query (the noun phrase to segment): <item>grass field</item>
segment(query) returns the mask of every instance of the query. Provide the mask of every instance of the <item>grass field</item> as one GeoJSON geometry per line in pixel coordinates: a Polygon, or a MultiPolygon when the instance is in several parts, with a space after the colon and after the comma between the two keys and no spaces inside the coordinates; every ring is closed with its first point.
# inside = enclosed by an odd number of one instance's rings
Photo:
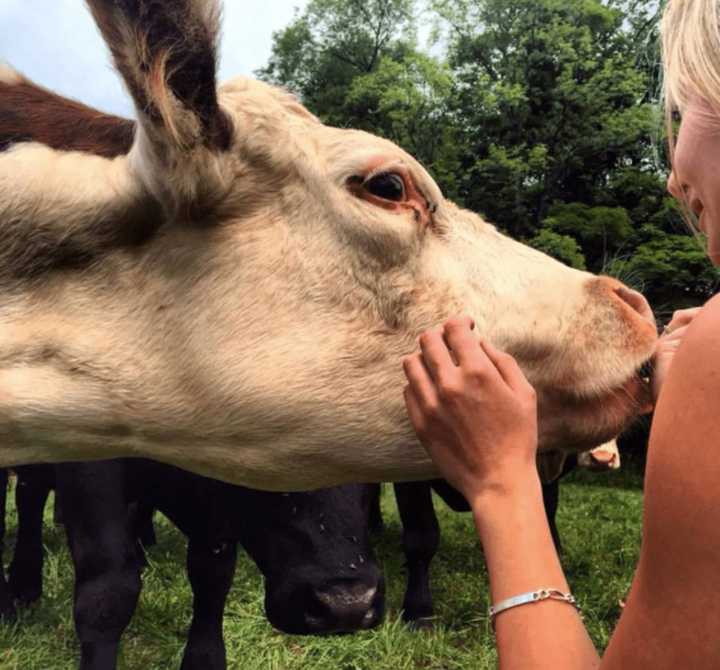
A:
{"type": "MultiPolygon", "coordinates": [[[[286,636],[274,632],[263,616],[263,585],[254,564],[242,554],[224,618],[229,667],[247,670],[408,670],[418,668],[426,670],[484,669],[496,667],[493,641],[486,616],[487,594],[484,565],[469,515],[450,512],[439,500],[436,504],[442,530],[441,547],[431,572],[438,621],[432,631],[412,631],[402,624],[399,613],[404,587],[403,559],[400,548],[400,527],[392,493],[388,487],[383,498],[386,527],[375,549],[384,570],[387,584],[387,615],[382,627],[357,635],[320,638],[286,636]]],[[[564,563],[572,588],[582,605],[593,640],[600,649],[605,646],[619,614],[618,602],[628,590],[639,549],[642,494],[640,475],[631,469],[610,475],[573,474],[563,484],[558,524],[565,544],[564,563]]],[[[184,537],[157,514],[158,545],[149,551],[150,567],[144,572],[144,587],[135,617],[124,638],[120,667],[125,670],[178,669],[191,610],[191,593],[184,574],[184,537]]],[[[70,670],[77,667],[78,652],[71,613],[73,576],[62,529],[51,526],[48,506],[46,534],[45,594],[41,603],[22,613],[13,625],[0,626],[0,670],[70,670]]],[[[10,504],[5,562],[9,561],[15,535],[15,511],[10,504]]]]}

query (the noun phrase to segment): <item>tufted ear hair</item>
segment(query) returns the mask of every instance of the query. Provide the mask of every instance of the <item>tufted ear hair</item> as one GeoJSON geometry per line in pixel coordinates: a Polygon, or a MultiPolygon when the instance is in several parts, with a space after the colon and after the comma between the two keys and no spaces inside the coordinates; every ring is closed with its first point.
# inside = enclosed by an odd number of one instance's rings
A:
{"type": "Polygon", "coordinates": [[[222,154],[231,146],[233,131],[231,120],[218,103],[216,84],[217,45],[219,33],[220,9],[217,0],[86,0],[91,12],[112,54],[116,66],[134,100],[139,122],[137,135],[131,156],[141,177],[152,192],[169,208],[195,208],[207,204],[203,199],[217,194],[222,181],[222,154]]]}

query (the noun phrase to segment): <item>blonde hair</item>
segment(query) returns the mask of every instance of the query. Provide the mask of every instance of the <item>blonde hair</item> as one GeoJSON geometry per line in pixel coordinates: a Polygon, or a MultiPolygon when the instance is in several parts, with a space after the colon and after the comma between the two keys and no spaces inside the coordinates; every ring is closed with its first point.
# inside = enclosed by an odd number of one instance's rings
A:
{"type": "MultiPolygon", "coordinates": [[[[665,111],[670,160],[671,165],[674,161],[675,142],[673,118],[674,111],[683,111],[692,98],[699,98],[705,101],[720,115],[720,0],[668,0],[661,24],[665,111]]],[[[697,221],[687,201],[685,197],[681,202],[685,220],[694,233],[698,233],[697,221]]]]}
{"type": "Polygon", "coordinates": [[[713,107],[720,111],[720,0],[669,0],[665,10],[661,26],[663,53],[665,102],[668,114],[676,109],[682,110],[693,97],[699,97],[707,101],[713,107]]]}

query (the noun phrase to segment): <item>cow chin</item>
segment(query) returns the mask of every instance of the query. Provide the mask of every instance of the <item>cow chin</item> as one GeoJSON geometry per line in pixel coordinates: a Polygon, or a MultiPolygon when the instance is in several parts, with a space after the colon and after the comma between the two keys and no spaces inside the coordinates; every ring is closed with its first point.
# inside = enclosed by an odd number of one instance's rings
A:
{"type": "Polygon", "coordinates": [[[290,584],[287,578],[266,581],[265,611],[268,619],[275,629],[288,634],[303,635],[323,635],[351,633],[376,627],[381,623],[384,613],[384,578],[376,568],[370,567],[365,563],[365,574],[350,579],[342,577],[314,582],[290,584]]]}
{"type": "Polygon", "coordinates": [[[617,437],[651,405],[650,386],[637,375],[633,375],[628,381],[612,390],[592,397],[579,397],[567,391],[557,390],[542,391],[538,393],[539,431],[539,450],[559,449],[571,452],[580,452],[592,449],[617,437]]]}

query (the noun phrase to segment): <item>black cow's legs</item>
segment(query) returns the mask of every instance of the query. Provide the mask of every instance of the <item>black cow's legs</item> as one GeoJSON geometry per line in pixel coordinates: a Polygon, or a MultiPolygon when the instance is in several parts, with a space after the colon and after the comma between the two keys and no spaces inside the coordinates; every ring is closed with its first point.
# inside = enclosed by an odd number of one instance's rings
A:
{"type": "Polygon", "coordinates": [[[141,587],[140,570],[136,539],[131,525],[123,486],[116,484],[125,475],[122,462],[104,462],[99,464],[86,463],[68,464],[58,467],[58,485],[70,550],[74,562],[76,579],[74,612],[76,629],[81,645],[81,657],[80,670],[112,670],[116,669],[118,649],[121,637],[135,610],[141,587]]]}
{"type": "Polygon", "coordinates": [[[14,613],[14,609],[11,595],[6,581],[3,560],[4,539],[6,528],[5,522],[6,512],[6,502],[8,478],[8,471],[0,468],[0,618],[9,619],[13,617],[14,613]]]}
{"type": "Polygon", "coordinates": [[[434,509],[429,482],[396,483],[394,487],[398,508],[403,526],[403,547],[406,558],[408,575],[406,591],[403,606],[403,617],[405,621],[421,625],[428,622],[434,614],[429,578],[429,566],[438,549],[440,533],[434,509]]]}
{"type": "Polygon", "coordinates": [[[371,488],[370,498],[368,524],[369,530],[373,533],[378,533],[383,530],[384,524],[381,508],[382,484],[371,484],[367,486],[371,488]]]}
{"type": "Polygon", "coordinates": [[[8,572],[8,582],[11,593],[21,604],[29,604],[39,599],[42,594],[42,574],[44,553],[42,536],[44,511],[48,497],[54,483],[53,466],[39,465],[19,467],[16,490],[16,502],[18,533],[14,556],[8,572]]]}
{"type": "Polygon", "coordinates": [[[181,670],[226,670],[226,653],[223,636],[223,617],[226,599],[231,586],[236,564],[237,546],[234,542],[225,542],[212,546],[206,542],[191,538],[188,545],[187,564],[188,575],[193,592],[193,616],[183,659],[181,670]]]}
{"type": "Polygon", "coordinates": [[[138,502],[135,514],[135,526],[138,539],[144,548],[148,548],[157,544],[157,539],[154,526],[154,515],[155,509],[152,505],[142,502],[138,502]]]}
{"type": "Polygon", "coordinates": [[[141,568],[146,568],[148,564],[145,550],[157,543],[153,520],[155,509],[152,505],[144,503],[143,501],[135,501],[130,504],[128,508],[128,516],[130,531],[135,539],[139,563],[141,568]]]}
{"type": "Polygon", "coordinates": [[[552,482],[542,485],[543,500],[546,515],[555,547],[558,553],[562,553],[562,545],[558,529],[556,523],[556,517],[559,501],[559,486],[560,482],[558,478],[552,482]]]}

